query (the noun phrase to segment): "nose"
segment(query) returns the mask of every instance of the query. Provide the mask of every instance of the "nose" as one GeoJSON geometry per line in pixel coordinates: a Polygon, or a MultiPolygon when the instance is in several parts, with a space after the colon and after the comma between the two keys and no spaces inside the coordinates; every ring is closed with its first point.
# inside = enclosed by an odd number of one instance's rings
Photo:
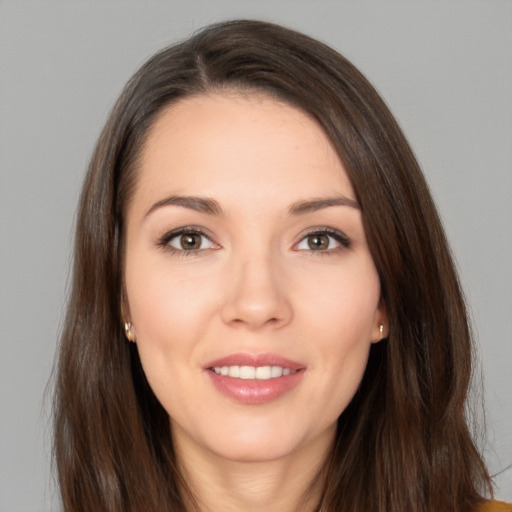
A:
{"type": "Polygon", "coordinates": [[[222,318],[225,323],[234,326],[244,326],[248,329],[255,330],[268,326],[279,328],[289,323],[293,316],[293,311],[289,296],[289,289],[287,285],[285,275],[270,255],[263,257],[249,257],[237,260],[230,268],[228,275],[229,280],[224,291],[225,299],[222,308],[222,318]]]}

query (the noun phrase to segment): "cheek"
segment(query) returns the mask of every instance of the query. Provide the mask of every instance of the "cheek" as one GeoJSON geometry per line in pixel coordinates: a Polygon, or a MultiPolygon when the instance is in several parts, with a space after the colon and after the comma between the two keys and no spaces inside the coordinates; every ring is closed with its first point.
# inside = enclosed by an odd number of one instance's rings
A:
{"type": "MultiPolygon", "coordinates": [[[[131,316],[135,328],[137,346],[142,366],[151,387],[167,411],[174,411],[185,403],[191,384],[189,371],[191,367],[196,369],[197,354],[203,339],[211,312],[211,302],[215,294],[201,276],[178,271],[168,265],[153,264],[147,267],[139,266],[139,268],[151,268],[149,272],[139,272],[127,265],[126,286],[131,316]]],[[[135,259],[132,264],[138,264],[135,259]]]]}
{"type": "Polygon", "coordinates": [[[365,371],[372,338],[373,330],[378,318],[380,295],[380,284],[374,265],[370,260],[366,265],[348,267],[330,273],[330,277],[317,281],[317,286],[313,288],[312,283],[305,283],[305,288],[313,291],[307,306],[302,305],[299,316],[309,320],[303,326],[303,332],[307,333],[305,341],[313,344],[315,348],[314,368],[322,378],[324,389],[324,396],[330,398],[329,405],[334,418],[345,408],[355,392],[365,371]]]}
{"type": "MultiPolygon", "coordinates": [[[[132,322],[135,326],[137,338],[142,343],[148,339],[153,343],[168,342],[170,338],[187,340],[194,337],[196,331],[200,332],[199,319],[205,320],[209,314],[208,309],[215,296],[214,283],[202,276],[200,272],[182,272],[179,265],[174,265],[153,261],[148,264],[140,264],[135,258],[131,266],[127,265],[126,285],[132,322]],[[145,272],[139,272],[141,268],[151,269],[145,272]]],[[[186,346],[185,342],[180,346],[186,346]]]]}
{"type": "Polygon", "coordinates": [[[355,300],[350,300],[326,303],[322,303],[323,307],[318,309],[310,328],[310,336],[315,342],[318,359],[316,366],[326,377],[326,385],[331,385],[338,389],[347,391],[351,387],[354,392],[365,370],[370,347],[374,314],[375,310],[369,307],[369,302],[355,300]]]}
{"type": "Polygon", "coordinates": [[[380,296],[380,284],[378,276],[372,261],[368,257],[366,261],[355,260],[344,266],[334,267],[323,274],[316,274],[313,279],[307,278],[303,281],[301,294],[310,300],[302,300],[301,306],[304,315],[309,317],[316,330],[323,338],[349,342],[361,340],[370,341],[379,306],[380,296]]]}
{"type": "Polygon", "coordinates": [[[132,321],[134,325],[138,351],[146,377],[155,394],[169,413],[182,409],[184,403],[188,403],[193,384],[191,372],[200,374],[201,353],[207,340],[216,338],[211,331],[221,284],[217,273],[197,265],[195,271],[185,271],[179,261],[170,263],[164,258],[152,258],[143,262],[134,257],[126,265],[126,287],[132,321]]]}

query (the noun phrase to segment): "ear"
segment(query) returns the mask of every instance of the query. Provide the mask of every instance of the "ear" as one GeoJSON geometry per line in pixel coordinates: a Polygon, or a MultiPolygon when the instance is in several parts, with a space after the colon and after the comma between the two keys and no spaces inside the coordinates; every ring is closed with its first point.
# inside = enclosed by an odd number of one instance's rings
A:
{"type": "Polygon", "coordinates": [[[131,319],[131,315],[126,293],[124,285],[123,284],[121,291],[120,304],[120,308],[121,322],[126,335],[130,342],[136,340],[135,327],[133,324],[131,319]],[[126,324],[130,324],[129,334],[126,330],[126,324]]]}
{"type": "Polygon", "coordinates": [[[377,343],[383,339],[388,337],[389,333],[389,320],[388,316],[387,309],[382,299],[381,299],[375,313],[374,318],[372,330],[371,341],[373,343],[377,343]]]}
{"type": "Polygon", "coordinates": [[[123,324],[127,322],[131,322],[131,316],[129,307],[126,293],[124,283],[121,287],[120,300],[120,309],[121,321],[123,324]]]}

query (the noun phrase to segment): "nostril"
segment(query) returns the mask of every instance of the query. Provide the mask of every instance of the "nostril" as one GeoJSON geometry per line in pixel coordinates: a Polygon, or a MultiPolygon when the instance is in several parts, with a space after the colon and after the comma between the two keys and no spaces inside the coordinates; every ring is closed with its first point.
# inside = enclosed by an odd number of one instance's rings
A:
{"type": "Polygon", "coordinates": [[[275,268],[270,263],[262,264],[259,259],[251,264],[239,262],[231,268],[230,279],[225,290],[224,302],[222,306],[222,316],[224,323],[234,326],[239,326],[243,325],[251,329],[255,329],[265,326],[276,326],[287,323],[292,315],[292,309],[287,296],[288,287],[276,274],[275,268]]]}

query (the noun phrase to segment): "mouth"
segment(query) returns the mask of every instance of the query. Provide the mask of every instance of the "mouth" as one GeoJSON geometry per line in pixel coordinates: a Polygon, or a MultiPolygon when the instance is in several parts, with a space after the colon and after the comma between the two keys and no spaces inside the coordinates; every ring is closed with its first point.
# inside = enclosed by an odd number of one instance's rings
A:
{"type": "Polygon", "coordinates": [[[217,390],[223,395],[239,403],[255,405],[267,403],[277,399],[290,392],[299,385],[307,369],[305,365],[274,354],[253,355],[249,354],[235,354],[213,361],[206,365],[204,369],[217,390]]]}
{"type": "Polygon", "coordinates": [[[233,378],[248,380],[266,380],[279,378],[293,374],[301,370],[296,370],[291,368],[279,366],[244,366],[233,365],[229,366],[217,366],[209,368],[208,369],[218,375],[227,376],[233,378]]]}

